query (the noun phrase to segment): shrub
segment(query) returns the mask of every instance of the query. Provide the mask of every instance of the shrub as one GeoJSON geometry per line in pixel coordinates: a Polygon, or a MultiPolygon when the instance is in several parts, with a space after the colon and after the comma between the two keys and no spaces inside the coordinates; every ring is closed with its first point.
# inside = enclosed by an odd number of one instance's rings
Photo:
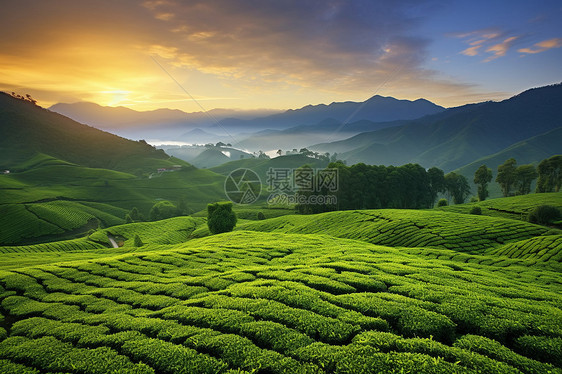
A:
{"type": "Polygon", "coordinates": [[[444,206],[448,206],[448,200],[443,198],[439,200],[437,206],[440,207],[444,206]]]}
{"type": "Polygon", "coordinates": [[[208,204],[207,208],[208,212],[208,218],[207,223],[210,231],[213,234],[228,232],[232,231],[236,224],[237,220],[236,214],[232,210],[232,202],[225,202],[223,203],[218,203],[208,204]]]}
{"type": "Polygon", "coordinates": [[[137,233],[134,238],[134,247],[140,247],[144,245],[144,244],[141,239],[139,235],[137,233]]]}
{"type": "Polygon", "coordinates": [[[150,221],[154,221],[166,219],[174,217],[177,215],[177,207],[172,203],[168,201],[161,201],[155,204],[154,204],[150,211],[150,221]]]}
{"type": "Polygon", "coordinates": [[[553,206],[547,205],[543,205],[534,209],[529,215],[528,220],[530,223],[534,223],[543,225],[547,225],[562,218],[562,214],[559,209],[553,206]]]}
{"type": "Polygon", "coordinates": [[[473,206],[470,211],[470,214],[479,215],[483,214],[482,213],[482,211],[481,207],[477,206],[473,206]]]}
{"type": "Polygon", "coordinates": [[[260,220],[265,220],[266,218],[263,212],[262,213],[261,211],[257,213],[257,219],[260,220]]]}

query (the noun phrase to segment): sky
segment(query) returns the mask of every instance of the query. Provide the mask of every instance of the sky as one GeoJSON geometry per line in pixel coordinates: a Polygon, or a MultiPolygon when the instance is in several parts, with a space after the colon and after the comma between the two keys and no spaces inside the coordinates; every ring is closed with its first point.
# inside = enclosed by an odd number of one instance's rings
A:
{"type": "Polygon", "coordinates": [[[15,1],[0,0],[0,90],[32,95],[44,108],[59,102],[69,103],[87,101],[107,106],[123,106],[142,111],[163,108],[180,109],[189,112],[219,108],[257,109],[286,109],[337,101],[363,101],[376,94],[411,100],[423,98],[446,107],[490,100],[502,100],[530,88],[562,82],[562,5],[561,1],[510,1],[336,0],[22,0],[15,1]]]}

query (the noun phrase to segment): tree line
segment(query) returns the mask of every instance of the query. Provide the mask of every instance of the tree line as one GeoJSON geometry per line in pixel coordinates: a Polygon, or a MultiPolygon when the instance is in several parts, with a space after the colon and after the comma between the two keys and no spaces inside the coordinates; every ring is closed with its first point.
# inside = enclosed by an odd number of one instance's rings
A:
{"type": "MultiPolygon", "coordinates": [[[[392,208],[403,208],[416,209],[432,207],[439,193],[444,192],[446,188],[445,176],[442,170],[434,167],[426,171],[423,167],[417,164],[410,164],[399,166],[368,165],[361,163],[346,167],[340,160],[329,164],[328,168],[337,169],[338,185],[336,191],[329,191],[325,188],[318,191],[305,191],[299,190],[297,194],[306,196],[314,194],[335,195],[337,202],[333,205],[309,204],[305,203],[297,205],[297,210],[301,213],[309,214],[335,210],[392,208]]],[[[314,174],[315,185],[317,185],[318,174],[314,174]]],[[[302,169],[311,169],[307,165],[302,169]]]]}
{"type": "MultiPolygon", "coordinates": [[[[297,211],[304,214],[312,214],[335,210],[395,208],[402,209],[421,209],[433,207],[439,194],[443,194],[455,204],[462,204],[472,193],[467,177],[454,172],[444,174],[443,170],[433,167],[427,170],[418,164],[408,164],[400,166],[367,165],[363,163],[347,166],[341,160],[329,164],[328,168],[338,170],[338,189],[330,192],[325,188],[315,191],[298,190],[297,194],[306,197],[312,195],[335,195],[337,203],[332,205],[301,203],[296,206],[297,211]]],[[[498,167],[495,181],[499,184],[504,196],[521,195],[531,193],[531,183],[538,178],[536,192],[558,192],[562,183],[562,155],[556,155],[542,161],[536,169],[533,165],[517,165],[515,159],[511,158],[498,167]]],[[[488,185],[493,179],[493,171],[484,164],[476,170],[473,181],[477,188],[478,200],[483,201],[489,196],[488,185]]],[[[314,185],[318,185],[318,175],[308,166],[304,166],[300,169],[307,169],[313,175],[314,185]]]]}
{"type": "MultiPolygon", "coordinates": [[[[537,167],[531,164],[517,166],[517,161],[513,158],[506,160],[503,164],[499,165],[495,181],[499,184],[504,197],[529,194],[531,191],[531,186],[533,181],[538,178],[535,192],[539,193],[550,192],[559,192],[562,181],[562,155],[556,155],[546,159],[542,160],[537,167]]],[[[492,179],[492,170],[485,165],[481,165],[475,173],[474,182],[477,186],[478,198],[481,201],[485,200],[488,195],[488,184],[492,179]]]]}

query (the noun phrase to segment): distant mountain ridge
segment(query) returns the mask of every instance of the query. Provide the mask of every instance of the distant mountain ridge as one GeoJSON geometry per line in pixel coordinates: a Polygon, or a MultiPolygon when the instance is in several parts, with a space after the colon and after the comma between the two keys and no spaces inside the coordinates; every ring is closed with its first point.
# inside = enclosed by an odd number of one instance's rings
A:
{"type": "Polygon", "coordinates": [[[400,120],[407,120],[441,112],[446,109],[423,99],[409,101],[376,95],[363,102],[334,102],[330,104],[308,105],[298,109],[290,109],[279,113],[273,110],[244,110],[212,109],[208,113],[200,112],[187,113],[179,110],[164,109],[142,112],[123,107],[104,107],[94,103],[82,102],[71,104],[60,103],[53,105],[49,109],[78,121],[103,129],[110,130],[124,136],[136,138],[151,138],[175,140],[179,137],[185,142],[198,143],[207,138],[190,131],[199,128],[223,138],[242,133],[250,134],[266,130],[282,130],[302,126],[314,126],[323,121],[330,120],[338,124],[365,120],[373,122],[386,122],[400,120]]]}
{"type": "MultiPolygon", "coordinates": [[[[454,170],[485,156],[499,152],[513,144],[558,128],[562,125],[562,83],[528,90],[509,99],[499,102],[487,102],[452,108],[440,113],[409,121],[402,125],[359,134],[345,140],[311,146],[314,150],[324,152],[336,152],[350,164],[361,162],[370,164],[399,165],[407,163],[418,163],[425,167],[437,166],[446,171],[454,170]]],[[[558,153],[562,153],[562,138],[559,149],[558,153]]]]}
{"type": "Polygon", "coordinates": [[[409,120],[444,111],[446,109],[423,99],[413,101],[396,99],[392,97],[385,97],[376,95],[363,102],[334,102],[330,104],[308,105],[296,110],[291,109],[281,113],[246,121],[235,119],[227,119],[220,121],[220,125],[232,129],[276,129],[281,130],[299,126],[314,125],[327,119],[332,119],[341,123],[355,122],[359,120],[366,120],[374,122],[386,122],[400,120],[409,120]]]}
{"type": "Polygon", "coordinates": [[[170,109],[164,108],[147,111],[138,111],[121,106],[117,107],[103,106],[89,102],[79,102],[75,103],[59,103],[50,107],[49,110],[62,114],[79,122],[105,129],[114,129],[136,127],[149,127],[153,126],[172,127],[178,127],[186,129],[194,128],[198,126],[206,127],[215,123],[215,118],[219,119],[236,116],[241,118],[248,119],[277,112],[276,110],[245,110],[223,109],[215,109],[208,111],[208,115],[204,112],[193,112],[189,113],[176,109],[170,109]]]}

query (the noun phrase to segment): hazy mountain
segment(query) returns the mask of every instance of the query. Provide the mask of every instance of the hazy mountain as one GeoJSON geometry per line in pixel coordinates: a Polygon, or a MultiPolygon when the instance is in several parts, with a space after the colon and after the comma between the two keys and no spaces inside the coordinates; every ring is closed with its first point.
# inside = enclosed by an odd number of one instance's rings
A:
{"type": "MultiPolygon", "coordinates": [[[[290,110],[280,113],[243,122],[239,119],[227,119],[220,121],[220,126],[227,128],[247,131],[251,129],[286,129],[306,125],[313,125],[327,119],[332,119],[340,123],[349,123],[361,120],[368,120],[374,122],[384,122],[413,119],[427,115],[441,112],[446,109],[423,99],[413,101],[396,99],[377,95],[363,102],[334,102],[330,104],[310,105],[294,110],[290,110]]],[[[214,124],[213,128],[219,126],[214,124]]]]}
{"type": "Polygon", "coordinates": [[[316,124],[307,126],[303,125],[283,130],[273,130],[261,131],[246,137],[240,137],[243,139],[236,144],[240,147],[255,150],[259,149],[268,150],[281,149],[285,150],[298,149],[320,142],[330,142],[345,139],[357,134],[400,125],[404,124],[406,121],[378,122],[374,122],[367,120],[361,120],[347,124],[332,118],[328,118],[316,124]]]}
{"type": "MultiPolygon", "coordinates": [[[[437,166],[447,171],[461,167],[486,155],[494,154],[516,143],[559,127],[562,122],[562,84],[528,90],[512,98],[499,102],[488,102],[449,109],[441,113],[410,121],[403,125],[360,134],[345,140],[315,145],[312,149],[323,152],[336,152],[350,164],[361,162],[373,164],[398,165],[413,162],[427,167],[437,166]]],[[[559,142],[559,153],[562,153],[562,138],[559,142]]]]}
{"type": "Polygon", "coordinates": [[[165,109],[160,109],[149,111],[137,111],[124,107],[109,107],[87,102],[70,103],[60,103],[53,105],[49,109],[78,121],[103,129],[120,130],[135,128],[141,130],[148,128],[177,128],[185,130],[190,128],[210,126],[225,118],[235,117],[244,120],[277,113],[278,110],[263,109],[249,110],[225,109],[214,109],[207,112],[197,112],[187,113],[181,110],[165,109]]]}
{"type": "Polygon", "coordinates": [[[230,161],[253,157],[252,154],[228,147],[215,147],[193,146],[168,146],[164,145],[157,147],[164,150],[168,154],[190,163],[197,167],[204,168],[208,168],[220,165],[230,161]]]}

